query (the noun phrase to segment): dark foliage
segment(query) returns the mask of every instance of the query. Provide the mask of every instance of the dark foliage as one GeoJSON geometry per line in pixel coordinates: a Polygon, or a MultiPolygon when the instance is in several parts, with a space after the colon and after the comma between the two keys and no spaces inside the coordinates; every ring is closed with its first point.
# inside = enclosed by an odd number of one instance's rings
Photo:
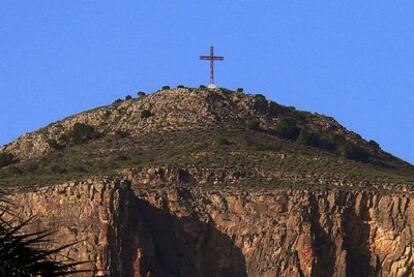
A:
{"type": "Polygon", "coordinates": [[[240,93],[244,91],[244,89],[242,88],[237,88],[236,92],[239,92],[240,93]]]}
{"type": "Polygon", "coordinates": [[[62,250],[66,249],[77,243],[66,245],[48,250],[42,249],[42,245],[49,240],[49,237],[54,233],[46,231],[42,231],[29,233],[21,231],[31,223],[32,217],[28,220],[18,223],[19,219],[15,215],[10,203],[3,197],[0,191],[0,276],[15,276],[19,277],[40,276],[67,276],[85,272],[90,272],[90,270],[76,270],[75,267],[86,262],[80,262],[64,263],[56,261],[53,257],[57,255],[62,255],[62,250]],[[11,219],[5,220],[6,214],[11,219]]]}
{"type": "Polygon", "coordinates": [[[100,135],[94,128],[94,127],[87,124],[81,123],[76,123],[69,132],[66,133],[62,135],[61,140],[72,143],[77,144],[85,143],[86,142],[90,140],[95,139],[100,137],[100,135]]]}
{"type": "Polygon", "coordinates": [[[125,95],[125,100],[131,100],[132,98],[132,96],[131,95],[127,95],[126,97],[125,95]]]}
{"type": "Polygon", "coordinates": [[[153,114],[152,115],[151,111],[147,110],[143,110],[141,113],[141,118],[148,118],[152,116],[153,114]]]}
{"type": "Polygon", "coordinates": [[[146,93],[141,91],[140,90],[137,94],[138,97],[140,98],[146,95],[146,93]]]}
{"type": "Polygon", "coordinates": [[[230,143],[227,138],[221,137],[217,138],[216,138],[213,143],[216,146],[221,146],[230,145],[230,143]]]}
{"type": "Polygon", "coordinates": [[[296,120],[292,118],[286,117],[285,118],[281,118],[279,122],[276,127],[276,132],[280,137],[291,140],[296,140],[298,137],[300,132],[300,128],[296,125],[296,120]]]}
{"type": "Polygon", "coordinates": [[[15,162],[15,158],[13,154],[9,153],[0,153],[0,168],[7,166],[15,162]]]}
{"type": "Polygon", "coordinates": [[[204,85],[200,85],[199,88],[201,89],[205,89],[208,88],[204,85]]]}
{"type": "Polygon", "coordinates": [[[118,104],[124,102],[119,98],[117,99],[112,103],[114,104],[118,104]]]}
{"type": "Polygon", "coordinates": [[[115,136],[118,138],[123,139],[121,138],[125,138],[129,136],[129,133],[126,131],[120,130],[116,130],[115,132],[115,136]]]}
{"type": "Polygon", "coordinates": [[[374,140],[370,140],[368,143],[374,148],[376,149],[380,149],[380,145],[374,140]]]}
{"type": "Polygon", "coordinates": [[[319,135],[316,134],[312,132],[307,131],[303,129],[302,129],[299,134],[298,139],[297,137],[297,142],[302,144],[314,147],[320,147],[320,140],[319,135]]]}
{"type": "Polygon", "coordinates": [[[47,142],[50,147],[56,150],[62,150],[65,146],[61,144],[60,144],[54,139],[48,139],[47,142]]]}
{"type": "Polygon", "coordinates": [[[162,90],[170,90],[170,86],[166,85],[164,85],[163,87],[162,85],[162,90]]]}
{"type": "Polygon", "coordinates": [[[247,120],[245,123],[246,128],[251,129],[249,130],[254,130],[258,131],[262,130],[260,128],[260,123],[256,120],[247,120]]]}
{"type": "Polygon", "coordinates": [[[362,148],[354,144],[350,143],[343,143],[345,144],[341,145],[339,149],[342,156],[343,155],[345,158],[353,160],[366,162],[369,158],[369,153],[367,152],[362,148]]]}
{"type": "Polygon", "coordinates": [[[177,88],[185,88],[185,86],[183,85],[178,85],[177,88]]]}

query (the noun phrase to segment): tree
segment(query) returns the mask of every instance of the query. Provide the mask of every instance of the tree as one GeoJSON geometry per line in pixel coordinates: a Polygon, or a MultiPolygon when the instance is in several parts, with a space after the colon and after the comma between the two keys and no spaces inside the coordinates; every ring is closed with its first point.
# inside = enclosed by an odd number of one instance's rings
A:
{"type": "Polygon", "coordinates": [[[162,90],[170,90],[170,86],[166,85],[165,84],[162,88],[162,90]]]}
{"type": "Polygon", "coordinates": [[[132,96],[131,95],[127,95],[126,97],[125,95],[125,100],[131,100],[132,98],[132,96]]]}

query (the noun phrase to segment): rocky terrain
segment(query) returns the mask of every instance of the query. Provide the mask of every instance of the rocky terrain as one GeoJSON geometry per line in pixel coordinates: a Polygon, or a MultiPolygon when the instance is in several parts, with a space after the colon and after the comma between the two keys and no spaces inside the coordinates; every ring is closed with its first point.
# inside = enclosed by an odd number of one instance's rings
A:
{"type": "Polygon", "coordinates": [[[76,241],[81,242],[66,250],[67,256],[77,260],[88,260],[93,271],[90,275],[135,276],[412,276],[414,242],[412,238],[414,209],[412,201],[414,178],[413,166],[385,152],[373,141],[368,141],[343,127],[332,118],[283,106],[268,100],[261,95],[252,95],[221,89],[216,90],[180,88],[162,90],[152,94],[122,101],[73,116],[22,137],[2,147],[3,165],[0,158],[0,183],[17,205],[22,218],[37,216],[29,230],[55,229],[53,244],[59,245],[76,241]]]}

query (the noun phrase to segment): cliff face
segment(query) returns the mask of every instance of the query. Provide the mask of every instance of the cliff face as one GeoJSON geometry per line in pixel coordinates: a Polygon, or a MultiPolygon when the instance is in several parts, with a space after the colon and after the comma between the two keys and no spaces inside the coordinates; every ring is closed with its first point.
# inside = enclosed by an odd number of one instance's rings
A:
{"type": "Polygon", "coordinates": [[[317,190],[220,188],[196,186],[142,186],[120,179],[100,179],[79,182],[41,188],[35,191],[14,193],[13,199],[25,216],[38,215],[37,220],[29,227],[33,230],[49,228],[57,231],[54,243],[61,244],[81,241],[67,251],[68,256],[80,260],[91,260],[96,275],[110,273],[114,276],[371,276],[411,276],[414,265],[412,233],[414,226],[414,206],[410,195],[331,189],[317,190]]]}

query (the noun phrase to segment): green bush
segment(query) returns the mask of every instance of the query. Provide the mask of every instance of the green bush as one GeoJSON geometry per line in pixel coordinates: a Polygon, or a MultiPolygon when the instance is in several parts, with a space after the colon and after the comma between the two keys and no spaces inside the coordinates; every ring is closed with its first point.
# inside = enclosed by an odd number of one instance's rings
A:
{"type": "Polygon", "coordinates": [[[143,110],[141,113],[141,118],[148,118],[152,116],[153,114],[152,115],[151,111],[147,110],[143,110]]]}
{"type": "Polygon", "coordinates": [[[119,98],[117,99],[112,103],[114,104],[118,104],[124,102],[119,98]]]}
{"type": "Polygon", "coordinates": [[[7,166],[15,162],[16,161],[14,155],[10,153],[0,153],[0,168],[7,166]]]}
{"type": "Polygon", "coordinates": [[[354,144],[350,143],[344,143],[344,144],[340,146],[340,151],[341,155],[348,159],[365,162],[368,161],[369,157],[369,153],[367,152],[362,148],[354,144]]]}
{"type": "Polygon", "coordinates": [[[141,91],[140,90],[137,94],[138,97],[140,98],[146,95],[146,93],[141,91]]]}
{"type": "Polygon", "coordinates": [[[292,106],[288,106],[287,108],[291,111],[296,111],[296,107],[292,106]]]}
{"type": "Polygon", "coordinates": [[[185,86],[183,85],[178,85],[177,88],[185,88],[185,86]]]}
{"type": "Polygon", "coordinates": [[[376,149],[380,149],[380,145],[374,140],[370,140],[368,143],[374,148],[376,149]]]}
{"type": "Polygon", "coordinates": [[[49,146],[53,149],[58,150],[62,150],[65,146],[61,144],[60,144],[55,140],[57,139],[48,139],[47,142],[49,146]]]}
{"type": "Polygon", "coordinates": [[[244,89],[242,88],[237,88],[236,92],[239,92],[240,93],[244,91],[244,89]]]}
{"type": "Polygon", "coordinates": [[[276,127],[276,132],[280,137],[291,140],[296,140],[298,137],[301,129],[296,125],[296,120],[292,118],[286,117],[285,118],[281,118],[276,127]]]}
{"type": "Polygon", "coordinates": [[[201,89],[205,89],[208,88],[204,85],[200,85],[199,88],[201,89]]]}
{"type": "Polygon", "coordinates": [[[218,137],[220,138],[216,138],[213,143],[214,146],[222,146],[229,145],[230,143],[227,139],[223,137],[218,137]]]}
{"type": "Polygon", "coordinates": [[[164,85],[163,87],[162,85],[162,90],[170,90],[170,86],[166,85],[164,85]]]}
{"type": "Polygon", "coordinates": [[[68,132],[62,135],[61,140],[68,142],[71,142],[75,144],[79,144],[84,143],[92,139],[96,139],[101,135],[93,128],[95,127],[82,123],[75,123],[71,130],[68,132]]]}
{"type": "Polygon", "coordinates": [[[302,129],[299,134],[298,139],[297,137],[297,142],[302,144],[314,147],[318,147],[320,146],[320,142],[319,135],[315,134],[316,133],[309,132],[303,129],[302,129]]]}
{"type": "Polygon", "coordinates": [[[132,96],[131,95],[127,95],[126,97],[125,95],[125,100],[131,100],[132,98],[132,96]]]}
{"type": "Polygon", "coordinates": [[[245,125],[247,129],[259,131],[260,129],[260,125],[259,121],[255,120],[247,120],[245,123],[245,125]]]}

